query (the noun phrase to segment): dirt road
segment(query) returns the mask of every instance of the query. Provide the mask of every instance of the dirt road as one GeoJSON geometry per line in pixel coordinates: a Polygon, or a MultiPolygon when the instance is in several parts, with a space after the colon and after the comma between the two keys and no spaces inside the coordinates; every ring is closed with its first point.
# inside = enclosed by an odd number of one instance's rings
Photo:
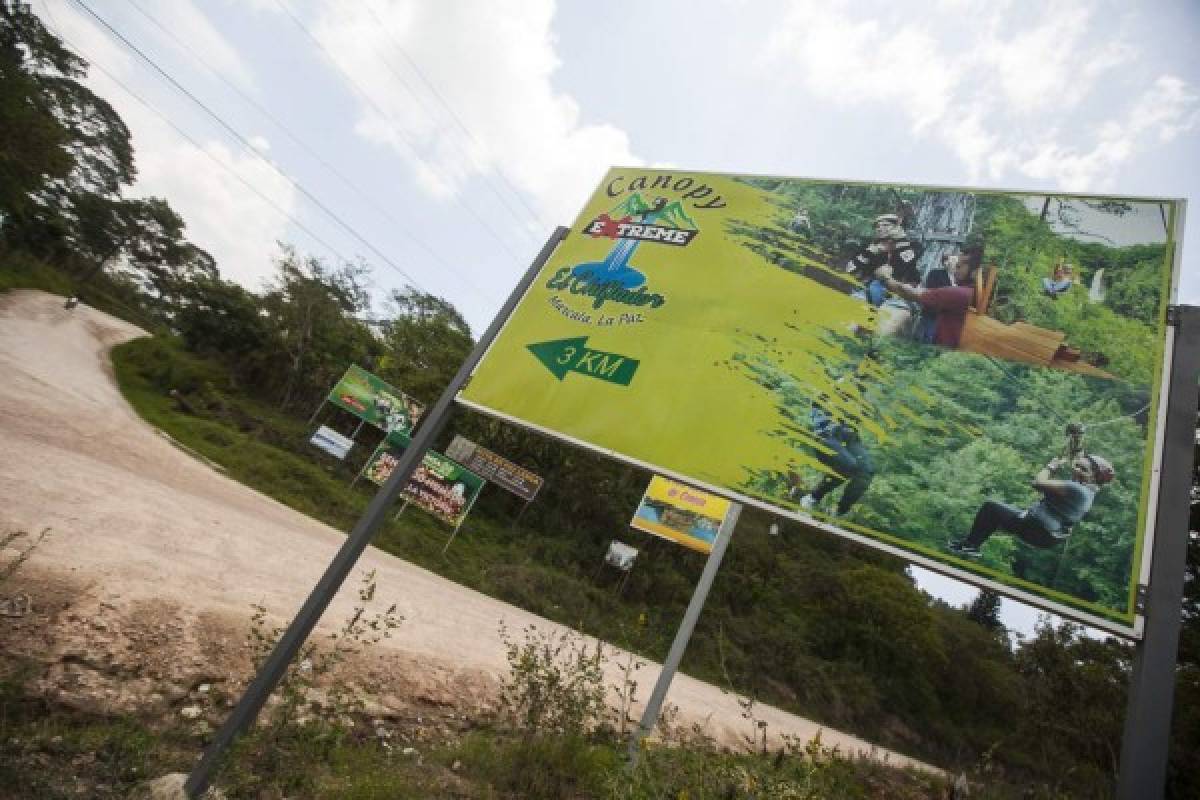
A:
{"type": "MultiPolygon", "coordinates": [[[[44,663],[43,689],[65,702],[111,709],[169,712],[202,682],[223,682],[248,661],[242,642],[253,604],[263,604],[282,624],[298,608],[343,539],[343,534],[236,483],[177,449],[135,414],[114,386],[108,348],[144,333],[131,325],[84,306],[65,312],[61,298],[38,292],[20,291],[0,296],[0,532],[52,530],[28,564],[24,580],[37,612],[22,620],[0,620],[0,647],[25,652],[44,663]]],[[[385,709],[436,707],[457,718],[488,708],[506,664],[497,624],[558,629],[555,624],[485,596],[373,548],[363,558],[361,567],[378,571],[377,608],[396,602],[405,623],[358,676],[385,709]]],[[[679,723],[702,723],[716,739],[735,744],[750,730],[733,695],[679,674],[667,700],[680,708],[679,723]]],[[[772,734],[814,735],[820,726],[774,708],[755,709],[772,734]]],[[[349,584],[334,602],[322,625],[333,625],[349,616],[357,597],[349,584]]],[[[847,752],[872,752],[869,742],[826,729],[822,740],[847,752]]],[[[646,696],[658,670],[655,664],[638,675],[646,696]]],[[[916,763],[878,749],[895,764],[916,763]]]]}

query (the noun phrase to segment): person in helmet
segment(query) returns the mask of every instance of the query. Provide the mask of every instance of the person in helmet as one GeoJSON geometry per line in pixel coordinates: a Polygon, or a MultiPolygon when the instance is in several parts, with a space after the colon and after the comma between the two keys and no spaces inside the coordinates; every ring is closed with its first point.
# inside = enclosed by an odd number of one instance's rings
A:
{"type": "Polygon", "coordinates": [[[921,278],[917,265],[919,255],[918,246],[909,238],[897,214],[882,214],[874,220],[873,240],[847,261],[845,268],[847,273],[852,273],[866,285],[865,294],[870,305],[879,307],[887,296],[887,289],[880,269],[886,267],[886,276],[900,283],[912,286],[919,285],[921,278]]]}
{"type": "Polygon", "coordinates": [[[1080,455],[1073,460],[1055,458],[1039,472],[1033,482],[1033,488],[1042,493],[1042,499],[1026,510],[992,500],[986,501],[977,512],[970,532],[964,539],[948,542],[948,550],[957,554],[972,557],[980,555],[980,549],[990,536],[999,531],[1011,533],[1029,545],[1040,548],[1049,548],[1068,538],[1072,529],[1089,511],[1099,488],[1114,479],[1113,466],[1103,457],[1095,455],[1080,455]],[[1054,473],[1070,463],[1071,475],[1069,479],[1055,479],[1054,473]]]}

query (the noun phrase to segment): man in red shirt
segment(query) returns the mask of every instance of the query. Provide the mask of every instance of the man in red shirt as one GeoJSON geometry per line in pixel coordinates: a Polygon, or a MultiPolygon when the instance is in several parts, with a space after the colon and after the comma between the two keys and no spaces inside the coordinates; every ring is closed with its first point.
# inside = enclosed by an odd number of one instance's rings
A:
{"type": "Polygon", "coordinates": [[[891,292],[921,305],[923,309],[936,313],[937,319],[932,342],[937,345],[957,349],[962,334],[968,310],[974,303],[974,277],[978,267],[977,255],[972,252],[962,252],[958,257],[952,272],[954,285],[941,288],[930,288],[914,287],[894,280],[884,266],[882,277],[891,292]]]}

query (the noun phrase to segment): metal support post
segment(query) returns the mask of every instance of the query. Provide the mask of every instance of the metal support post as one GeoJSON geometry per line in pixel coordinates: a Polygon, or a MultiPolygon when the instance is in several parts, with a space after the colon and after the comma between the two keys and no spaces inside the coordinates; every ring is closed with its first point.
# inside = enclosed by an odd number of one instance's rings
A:
{"type": "Polygon", "coordinates": [[[635,768],[638,762],[642,740],[656,725],[665,697],[685,651],[741,512],[742,504],[733,502],[716,535],[711,552],[693,594],[638,726],[632,735],[628,747],[629,770],[635,768]]]}
{"type": "Polygon", "coordinates": [[[1200,307],[1180,307],[1174,335],[1167,397],[1161,399],[1167,407],[1149,587],[1146,598],[1144,634],[1136,649],[1123,734],[1117,800],[1136,800],[1164,796],[1185,574],[1197,412],[1197,383],[1200,372],[1200,307]]]}
{"type": "Polygon", "coordinates": [[[545,263],[569,230],[560,226],[553,233],[436,403],[383,487],[377,492],[305,602],[206,750],[186,781],[184,789],[189,798],[199,798],[209,786],[222,757],[233,742],[255,719],[271,693],[283,677],[287,669],[384,519],[389,507],[402,490],[449,418],[455,398],[545,263]]]}
{"type": "Polygon", "coordinates": [[[532,501],[526,500],[514,518],[510,526],[510,530],[514,530],[522,516],[529,507],[532,501]]]}
{"type": "Polygon", "coordinates": [[[326,399],[322,399],[321,403],[317,407],[313,414],[310,418],[308,422],[308,427],[311,427],[324,407],[324,406],[327,401],[326,399]]]}
{"type": "Polygon", "coordinates": [[[445,556],[449,547],[457,535],[465,519],[463,519],[454,528],[451,535],[444,546],[441,555],[445,556]]]}

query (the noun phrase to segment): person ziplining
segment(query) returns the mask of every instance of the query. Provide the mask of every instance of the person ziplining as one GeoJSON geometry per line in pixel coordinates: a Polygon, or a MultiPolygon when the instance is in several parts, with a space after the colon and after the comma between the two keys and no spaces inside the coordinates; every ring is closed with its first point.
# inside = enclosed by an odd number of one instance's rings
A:
{"type": "Polygon", "coordinates": [[[1082,426],[1073,426],[1067,430],[1072,443],[1081,445],[1071,456],[1052,459],[1035,476],[1031,486],[1043,495],[1039,501],[1025,509],[994,500],[985,501],[976,513],[971,530],[965,538],[952,540],[946,544],[949,552],[968,557],[978,557],[985,542],[996,532],[1012,533],[1028,545],[1044,549],[1067,541],[1074,525],[1078,524],[1090,510],[1099,489],[1113,481],[1115,474],[1112,464],[1102,456],[1081,452],[1082,426]],[[1070,477],[1066,479],[1055,478],[1055,472],[1070,464],[1070,477]]]}
{"type": "MultiPolygon", "coordinates": [[[[815,448],[816,459],[829,470],[816,486],[807,491],[802,488],[799,476],[793,472],[789,476],[790,487],[787,494],[806,512],[814,510],[824,498],[840,487],[844,487],[835,509],[827,515],[834,518],[845,516],[866,492],[875,476],[875,467],[857,427],[831,411],[835,406],[834,399],[829,393],[821,393],[811,404],[809,414],[810,427],[820,447],[815,448]]],[[[868,351],[861,362],[850,372],[839,378],[835,383],[847,382],[854,387],[854,393],[864,398],[868,391],[863,374],[863,363],[875,358],[873,351],[868,351]]]]}

